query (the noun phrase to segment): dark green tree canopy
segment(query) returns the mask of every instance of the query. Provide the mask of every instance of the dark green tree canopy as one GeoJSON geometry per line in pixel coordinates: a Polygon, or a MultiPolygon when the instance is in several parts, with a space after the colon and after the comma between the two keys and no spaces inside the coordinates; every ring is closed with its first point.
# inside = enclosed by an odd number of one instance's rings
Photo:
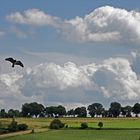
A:
{"type": "Polygon", "coordinates": [[[25,117],[30,116],[34,116],[35,114],[36,117],[44,111],[44,106],[41,104],[39,104],[35,102],[31,103],[28,103],[30,104],[26,103],[23,105],[22,106],[22,112],[23,116],[27,116],[25,117]]]}
{"type": "Polygon", "coordinates": [[[77,107],[74,112],[74,114],[78,116],[79,117],[86,117],[87,116],[87,112],[86,107],[77,107]]]}
{"type": "Polygon", "coordinates": [[[121,109],[121,104],[117,102],[112,102],[110,105],[109,112],[111,113],[112,117],[118,117],[120,115],[121,109]]]}
{"type": "Polygon", "coordinates": [[[48,117],[53,117],[58,116],[59,117],[65,115],[66,115],[66,111],[65,107],[64,107],[61,105],[57,106],[54,106],[46,107],[45,110],[46,115],[50,116],[48,117]]]}
{"type": "Polygon", "coordinates": [[[89,104],[88,108],[89,114],[92,116],[90,117],[94,117],[96,115],[102,115],[104,111],[103,105],[99,103],[94,103],[90,105],[89,104]]]}
{"type": "Polygon", "coordinates": [[[134,104],[132,111],[134,113],[137,115],[140,113],[140,104],[139,103],[135,103],[137,104],[134,104]]]}

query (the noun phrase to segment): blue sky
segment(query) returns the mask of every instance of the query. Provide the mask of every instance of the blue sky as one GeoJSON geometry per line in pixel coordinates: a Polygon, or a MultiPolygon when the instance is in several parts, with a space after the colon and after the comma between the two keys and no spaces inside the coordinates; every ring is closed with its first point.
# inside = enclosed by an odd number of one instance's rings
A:
{"type": "Polygon", "coordinates": [[[42,1],[28,0],[21,1],[17,0],[2,0],[0,6],[0,57],[2,65],[0,67],[0,90],[4,92],[0,94],[0,106],[9,109],[9,104],[14,108],[19,108],[22,103],[35,101],[43,103],[45,105],[56,105],[60,104],[64,105],[68,108],[74,107],[78,105],[87,105],[94,102],[100,102],[107,106],[113,101],[117,101],[125,104],[132,104],[140,99],[140,90],[139,86],[140,82],[140,66],[140,52],[139,54],[140,38],[140,0],[129,0],[125,1],[119,0],[80,0],[72,1],[61,0],[57,1],[51,0],[40,0],[42,1]],[[10,64],[4,60],[7,56],[11,56],[24,62],[25,67],[23,70],[19,67],[11,68],[10,64]]]}

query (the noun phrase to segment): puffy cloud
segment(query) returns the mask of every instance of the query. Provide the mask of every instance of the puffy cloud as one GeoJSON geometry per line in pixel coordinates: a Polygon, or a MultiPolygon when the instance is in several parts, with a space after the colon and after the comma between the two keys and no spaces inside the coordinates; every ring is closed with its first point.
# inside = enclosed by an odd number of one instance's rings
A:
{"type": "Polygon", "coordinates": [[[132,64],[132,69],[135,71],[139,78],[140,76],[140,53],[136,51],[135,52],[131,52],[131,59],[132,63],[131,66],[132,64]]]}
{"type": "Polygon", "coordinates": [[[28,82],[30,82],[26,84],[29,85],[29,83],[35,82],[34,84],[37,86],[35,87],[50,88],[56,88],[60,90],[65,90],[68,88],[81,88],[85,89],[90,87],[91,85],[91,83],[89,79],[82,69],[75,64],[71,62],[67,62],[69,63],[65,63],[64,66],[62,66],[52,63],[46,64],[48,63],[37,65],[39,66],[35,66],[34,69],[28,69],[25,75],[27,78],[29,74],[29,77],[28,82]],[[38,82],[35,81],[40,81],[38,82]]]}
{"type": "Polygon", "coordinates": [[[56,27],[61,23],[58,23],[62,21],[57,17],[54,17],[47,14],[40,10],[36,9],[30,9],[23,12],[25,13],[22,14],[19,12],[12,13],[6,17],[9,21],[14,21],[12,22],[23,24],[27,24],[37,26],[43,26],[48,25],[56,27]]]}
{"type": "Polygon", "coordinates": [[[16,72],[10,73],[0,74],[0,88],[1,92],[0,97],[0,104],[7,107],[18,106],[25,102],[31,102],[35,101],[40,102],[46,104],[61,104],[66,105],[69,109],[72,103],[73,105],[80,104],[87,104],[96,101],[100,100],[102,103],[106,97],[106,99],[121,101],[132,101],[130,102],[136,101],[140,99],[140,80],[137,74],[133,71],[131,63],[126,59],[117,57],[119,58],[110,58],[105,60],[101,63],[98,64],[94,63],[87,65],[77,65],[71,62],[68,62],[63,65],[59,65],[54,63],[43,63],[39,65],[35,66],[31,68],[26,68],[24,72],[16,72]]]}
{"type": "Polygon", "coordinates": [[[139,87],[140,81],[137,76],[135,72],[132,69],[130,63],[127,59],[121,58],[110,58],[112,59],[105,60],[103,66],[97,71],[95,80],[98,79],[99,79],[98,85],[102,88],[101,89],[105,96],[110,97],[117,98],[115,99],[130,100],[136,100],[140,95],[140,89],[139,87]],[[100,80],[104,79],[103,80],[103,81],[100,80]]]}
{"type": "Polygon", "coordinates": [[[139,28],[140,20],[140,13],[132,10],[133,11],[128,11],[124,9],[111,7],[112,6],[105,6],[98,8],[83,17],[78,17],[78,16],[72,19],[68,20],[63,20],[57,17],[52,16],[47,14],[40,10],[36,9],[31,9],[27,10],[22,13],[19,12],[13,13],[7,16],[8,20],[16,23],[33,25],[36,26],[51,26],[56,28],[59,29],[63,36],[69,40],[80,42],[104,42],[111,43],[109,42],[122,43],[126,43],[124,44],[132,43],[136,45],[140,43],[140,26],[139,28]]]}

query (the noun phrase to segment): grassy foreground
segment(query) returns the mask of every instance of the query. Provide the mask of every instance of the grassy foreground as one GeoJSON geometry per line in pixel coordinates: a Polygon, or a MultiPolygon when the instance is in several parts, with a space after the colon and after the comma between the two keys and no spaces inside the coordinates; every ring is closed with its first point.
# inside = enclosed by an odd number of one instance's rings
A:
{"type": "MultiPolygon", "coordinates": [[[[94,140],[140,140],[140,119],[138,118],[61,118],[60,120],[64,123],[68,124],[68,129],[58,130],[48,130],[48,127],[50,123],[53,119],[43,118],[18,118],[15,120],[19,123],[25,123],[29,125],[29,129],[33,129],[34,127],[35,132],[38,132],[45,131],[41,133],[28,134],[17,136],[1,138],[1,140],[47,140],[94,140]],[[87,122],[89,126],[90,127],[94,129],[85,130],[81,130],[79,129],[81,122],[87,122]],[[99,122],[102,121],[104,125],[102,130],[96,130],[93,128],[98,128],[98,122],[99,122]],[[121,129],[123,130],[118,130],[121,129]]],[[[11,119],[0,119],[0,122],[6,125],[10,123],[11,119]]]]}
{"type": "Polygon", "coordinates": [[[30,134],[19,136],[7,138],[3,138],[2,140],[139,140],[140,136],[140,130],[56,130],[58,131],[55,130],[51,131],[40,133],[30,134]]]}

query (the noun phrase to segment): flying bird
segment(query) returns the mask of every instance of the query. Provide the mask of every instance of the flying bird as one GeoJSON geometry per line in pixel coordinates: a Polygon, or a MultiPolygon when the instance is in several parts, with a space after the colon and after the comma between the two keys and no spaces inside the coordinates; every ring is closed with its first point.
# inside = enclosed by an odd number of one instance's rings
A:
{"type": "Polygon", "coordinates": [[[18,61],[14,59],[11,57],[7,58],[4,60],[11,62],[12,63],[12,67],[14,67],[16,65],[20,65],[21,67],[25,67],[24,66],[22,62],[18,60],[18,61]]]}

